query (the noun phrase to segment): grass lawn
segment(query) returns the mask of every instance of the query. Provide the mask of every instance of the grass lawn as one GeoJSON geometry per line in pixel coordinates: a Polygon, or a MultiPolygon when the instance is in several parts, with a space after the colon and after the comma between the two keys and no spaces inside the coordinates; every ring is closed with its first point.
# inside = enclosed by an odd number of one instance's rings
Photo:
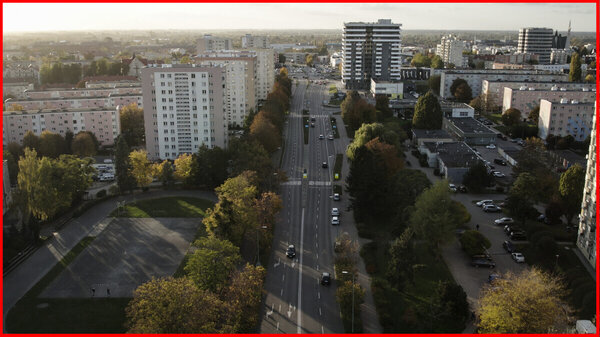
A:
{"type": "Polygon", "coordinates": [[[336,119],[332,117],[331,116],[330,121],[334,137],[335,138],[340,138],[338,129],[336,121],[336,119]]]}
{"type": "Polygon", "coordinates": [[[125,332],[125,308],[130,300],[129,298],[51,298],[38,298],[39,294],[93,241],[95,237],[85,237],[39,281],[25,295],[8,313],[6,321],[6,329],[13,333],[120,333],[125,332]]]}
{"type": "Polygon", "coordinates": [[[338,179],[336,180],[340,180],[342,176],[341,172],[343,163],[343,154],[336,154],[336,156],[335,161],[333,173],[334,171],[334,178],[336,173],[338,174],[338,179]]]}
{"type": "Polygon", "coordinates": [[[501,113],[496,113],[494,114],[490,114],[485,116],[492,121],[497,124],[502,124],[502,120],[501,113]]]}
{"type": "Polygon", "coordinates": [[[176,217],[187,218],[204,217],[208,208],[213,207],[214,202],[209,200],[192,197],[166,197],[164,198],[141,200],[125,205],[122,209],[113,211],[109,216],[116,217],[144,218],[155,217],[176,217]]]}

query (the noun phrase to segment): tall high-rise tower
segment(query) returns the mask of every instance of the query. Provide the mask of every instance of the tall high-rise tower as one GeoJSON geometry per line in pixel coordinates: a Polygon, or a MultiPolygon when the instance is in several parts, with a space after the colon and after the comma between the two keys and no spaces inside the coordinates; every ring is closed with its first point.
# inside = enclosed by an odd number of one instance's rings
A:
{"type": "Polygon", "coordinates": [[[517,52],[522,53],[533,53],[539,55],[539,64],[546,64],[550,63],[550,56],[553,45],[553,30],[549,28],[534,28],[531,27],[527,28],[521,28],[519,31],[517,52]]]}

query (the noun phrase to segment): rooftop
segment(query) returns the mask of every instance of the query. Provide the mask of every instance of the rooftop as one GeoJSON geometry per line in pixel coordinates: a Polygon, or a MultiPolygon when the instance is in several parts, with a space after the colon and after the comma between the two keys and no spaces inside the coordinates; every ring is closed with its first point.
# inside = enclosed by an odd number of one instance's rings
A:
{"type": "Polygon", "coordinates": [[[475,133],[486,134],[490,134],[495,135],[496,133],[489,128],[478,121],[471,117],[458,118],[446,117],[446,119],[463,132],[463,134],[475,133]]]}
{"type": "Polygon", "coordinates": [[[30,114],[53,113],[65,113],[88,112],[99,112],[112,111],[110,112],[116,111],[117,107],[99,107],[95,108],[73,108],[69,109],[65,108],[61,109],[37,109],[18,111],[3,111],[3,116],[10,115],[23,115],[30,114]]]}
{"type": "Polygon", "coordinates": [[[451,137],[448,132],[442,129],[433,130],[419,129],[412,129],[412,130],[414,134],[417,138],[431,138],[438,139],[447,138],[451,138],[451,137]]]}
{"type": "Polygon", "coordinates": [[[120,94],[112,93],[108,95],[98,96],[92,96],[70,97],[59,97],[47,98],[33,99],[29,98],[23,99],[11,99],[10,101],[6,101],[6,103],[13,104],[36,102],[57,101],[68,101],[81,100],[100,99],[104,99],[114,97],[123,97],[142,96],[142,93],[128,93],[120,94]]]}
{"type": "Polygon", "coordinates": [[[445,143],[437,142],[425,142],[424,145],[428,148],[430,152],[434,152],[438,154],[438,158],[443,162],[446,167],[455,168],[465,168],[470,167],[475,164],[480,160],[476,153],[467,145],[463,142],[449,142],[445,143]]]}

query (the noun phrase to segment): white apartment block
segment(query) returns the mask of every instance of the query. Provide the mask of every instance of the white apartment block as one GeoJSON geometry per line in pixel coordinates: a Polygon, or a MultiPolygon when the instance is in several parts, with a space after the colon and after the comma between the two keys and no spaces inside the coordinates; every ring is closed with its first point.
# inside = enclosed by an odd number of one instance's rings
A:
{"type": "MultiPolygon", "coordinates": [[[[454,69],[452,70],[445,70],[441,72],[440,92],[440,96],[445,99],[452,97],[450,90],[453,81],[458,78],[464,79],[471,88],[473,97],[475,97],[482,93],[482,83],[484,80],[493,81],[551,81],[568,81],[568,75],[564,74],[557,74],[534,70],[496,70],[454,69]]],[[[495,94],[500,95],[500,91],[495,94]]]]}
{"type": "Polygon", "coordinates": [[[143,90],[146,149],[151,160],[176,159],[180,154],[196,152],[200,146],[206,145],[210,148],[217,146],[225,149],[227,145],[226,95],[226,83],[227,69],[223,66],[205,66],[182,64],[175,65],[153,65],[142,69],[142,86],[143,90]]]}
{"type": "Polygon", "coordinates": [[[457,68],[463,68],[467,66],[467,58],[462,55],[463,51],[466,50],[466,42],[458,39],[455,35],[449,34],[441,38],[441,42],[437,46],[436,51],[436,55],[440,56],[443,61],[445,66],[451,63],[457,68]]]}
{"type": "Polygon", "coordinates": [[[563,49],[558,49],[554,48],[552,49],[551,50],[550,59],[550,63],[553,64],[567,64],[567,60],[569,56],[571,56],[572,52],[571,50],[563,49]]]}
{"type": "Polygon", "coordinates": [[[517,81],[509,80],[482,80],[482,94],[486,94],[488,97],[492,97],[497,105],[502,105],[503,102],[504,88],[519,89],[524,86],[537,90],[559,90],[563,91],[568,90],[584,90],[595,91],[597,86],[593,83],[571,82],[567,82],[569,76],[565,75],[559,75],[563,77],[563,79],[558,81],[556,80],[541,80],[543,81],[529,80],[524,81],[522,80],[517,81]]]}
{"type": "Polygon", "coordinates": [[[207,34],[198,40],[197,49],[198,54],[204,53],[209,51],[232,50],[233,48],[231,39],[220,38],[214,37],[209,34],[207,34]]]}
{"type": "Polygon", "coordinates": [[[584,187],[582,203],[577,241],[577,246],[583,255],[589,262],[592,268],[596,269],[596,232],[597,228],[596,219],[596,125],[596,113],[594,113],[593,126],[590,137],[590,142],[589,151],[587,157],[586,177],[584,187]]]}
{"type": "Polygon", "coordinates": [[[342,81],[348,89],[369,89],[371,79],[386,81],[396,81],[401,79],[400,73],[401,61],[401,24],[394,24],[390,19],[381,19],[374,23],[352,22],[344,23],[344,28],[342,42],[342,56],[343,62],[342,81]]]}
{"type": "Polygon", "coordinates": [[[539,128],[538,135],[541,139],[546,139],[549,134],[564,137],[568,135],[573,136],[576,141],[583,141],[590,135],[593,128],[593,119],[595,108],[595,103],[581,103],[575,100],[562,99],[558,102],[553,102],[543,99],[540,102],[540,106],[538,128],[539,128]]]}
{"type": "Polygon", "coordinates": [[[529,27],[519,29],[517,52],[522,53],[533,53],[539,55],[539,64],[546,64],[550,63],[550,58],[554,33],[552,29],[548,28],[537,28],[529,27]]]}
{"type": "Polygon", "coordinates": [[[226,68],[227,75],[225,81],[226,106],[225,107],[228,124],[234,126],[241,126],[250,109],[256,110],[257,106],[257,90],[255,86],[257,75],[256,69],[257,57],[255,51],[224,51],[216,53],[199,54],[194,60],[196,64],[208,66],[222,66],[226,68]]]}
{"type": "Polygon", "coordinates": [[[255,48],[251,50],[256,54],[256,82],[255,80],[256,98],[257,102],[266,100],[267,96],[272,89],[275,81],[275,64],[276,52],[272,49],[255,48]]]}
{"type": "Polygon", "coordinates": [[[596,99],[596,94],[595,90],[592,91],[587,88],[583,88],[578,90],[561,90],[556,87],[554,87],[549,90],[537,90],[533,87],[528,87],[524,85],[518,89],[514,89],[505,87],[504,92],[502,108],[503,112],[511,108],[517,109],[525,115],[534,108],[539,106],[541,98],[554,102],[566,99],[570,101],[575,100],[582,103],[593,103],[596,99]]]}
{"type": "Polygon", "coordinates": [[[90,131],[95,135],[100,144],[108,146],[114,144],[114,140],[120,133],[121,129],[118,107],[112,107],[109,108],[75,109],[47,110],[3,111],[3,144],[14,142],[21,144],[26,133],[30,131],[39,136],[45,131],[59,134],[64,137],[69,130],[75,134],[81,131],[90,131]]]}
{"type": "Polygon", "coordinates": [[[250,34],[246,34],[246,35],[242,37],[242,48],[269,48],[268,36],[253,36],[250,34]]]}
{"type": "Polygon", "coordinates": [[[24,92],[25,98],[34,100],[39,99],[62,98],[98,97],[116,95],[133,94],[137,94],[141,96],[142,92],[141,84],[138,83],[138,86],[109,88],[102,88],[62,89],[40,90],[28,90],[24,92]]]}
{"type": "Polygon", "coordinates": [[[371,83],[370,90],[372,96],[374,97],[377,95],[385,95],[391,99],[403,99],[403,82],[396,82],[378,81],[374,79],[371,79],[371,83]]]}
{"type": "Polygon", "coordinates": [[[85,109],[102,108],[115,107],[121,105],[137,104],[139,107],[143,107],[142,100],[142,93],[136,94],[110,94],[106,96],[86,97],[40,98],[42,99],[11,100],[4,102],[7,107],[14,105],[22,106],[25,110],[46,109],[85,109]]]}

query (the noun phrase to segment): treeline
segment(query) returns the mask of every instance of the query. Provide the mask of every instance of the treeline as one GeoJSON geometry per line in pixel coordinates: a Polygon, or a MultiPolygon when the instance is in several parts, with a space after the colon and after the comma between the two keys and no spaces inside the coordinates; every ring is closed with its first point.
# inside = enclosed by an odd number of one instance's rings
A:
{"type": "Polygon", "coordinates": [[[76,84],[85,76],[112,75],[127,75],[129,71],[129,65],[119,62],[121,61],[112,62],[105,58],[97,61],[93,61],[88,65],[83,66],[79,63],[65,64],[59,62],[51,64],[43,64],[40,70],[40,80],[41,84],[58,83],[65,83],[76,84]]]}

